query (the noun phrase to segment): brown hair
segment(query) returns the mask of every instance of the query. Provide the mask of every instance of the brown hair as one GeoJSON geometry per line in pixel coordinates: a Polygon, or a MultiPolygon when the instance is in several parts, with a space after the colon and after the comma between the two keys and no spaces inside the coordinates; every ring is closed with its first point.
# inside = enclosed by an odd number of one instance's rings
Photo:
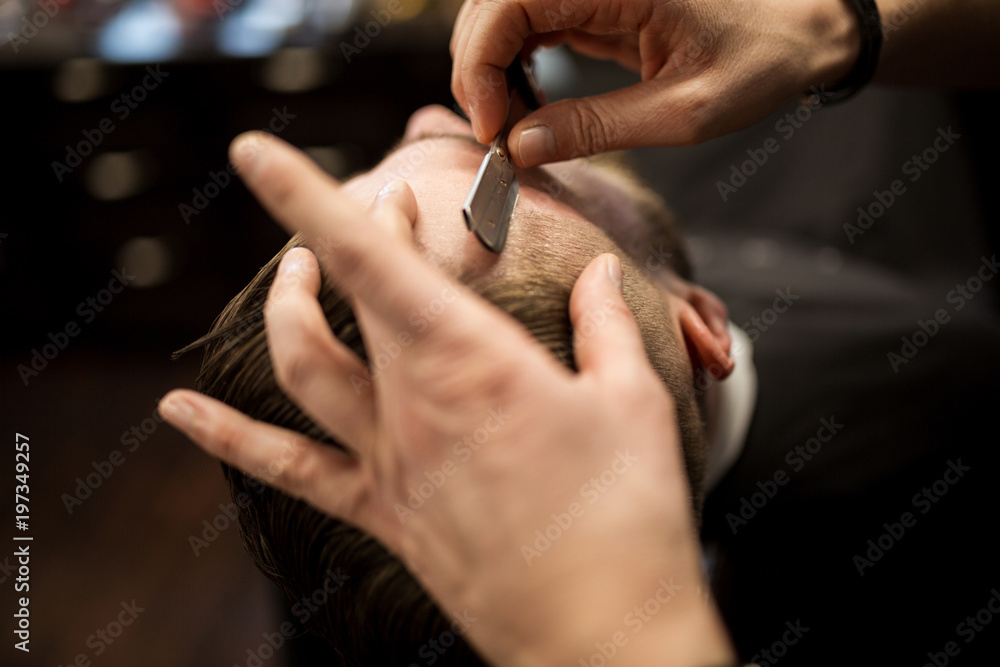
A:
{"type": "MultiPolygon", "coordinates": [[[[223,466],[234,499],[241,498],[239,520],[243,544],[261,571],[282,589],[294,613],[310,630],[330,642],[348,667],[427,664],[433,654],[435,665],[484,665],[452,628],[450,619],[444,616],[401,563],[372,537],[231,467],[223,466]],[[343,586],[315,611],[293,606],[304,597],[330,587],[330,577],[344,574],[343,586]],[[432,639],[447,650],[430,649],[432,639]]],[[[293,430],[335,447],[341,447],[312,422],[277,386],[272,370],[264,328],[263,307],[278,264],[287,249],[304,243],[297,236],[225,307],[208,335],[180,352],[205,345],[205,354],[197,389],[236,408],[255,419],[293,430]]],[[[556,267],[548,257],[544,266],[527,256],[514,272],[487,280],[460,276],[473,290],[518,320],[566,365],[575,369],[568,306],[571,289],[582,267],[578,259],[556,267]]],[[[626,261],[625,296],[641,327],[649,358],[675,399],[689,480],[699,490],[704,468],[704,431],[696,404],[686,352],[663,317],[652,317],[642,303],[646,292],[635,267],[626,261]]],[[[346,301],[324,279],[319,298],[333,333],[367,363],[367,357],[354,316],[346,301]]],[[[700,493],[694,493],[694,506],[700,507],[700,493]]]]}

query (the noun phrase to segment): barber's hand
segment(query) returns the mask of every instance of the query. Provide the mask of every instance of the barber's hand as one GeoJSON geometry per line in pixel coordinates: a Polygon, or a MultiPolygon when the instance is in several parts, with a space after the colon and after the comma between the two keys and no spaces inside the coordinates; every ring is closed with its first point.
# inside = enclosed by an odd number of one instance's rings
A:
{"type": "Polygon", "coordinates": [[[543,45],[565,43],[583,54],[613,60],[642,74],[642,83],[598,96],[557,102],[528,115],[513,128],[508,144],[516,164],[529,166],[612,150],[645,146],[694,144],[749,125],[785,102],[815,86],[836,84],[848,74],[860,47],[859,26],[847,2],[840,0],[758,0],[735,2],[728,0],[466,0],[456,22],[450,46],[453,57],[452,92],[471,120],[476,137],[487,144],[502,127],[507,111],[504,71],[517,55],[543,45]]]}
{"type": "Polygon", "coordinates": [[[160,403],[163,415],[208,452],[249,473],[268,470],[268,483],[372,534],[401,559],[446,611],[474,616],[468,637],[486,658],[505,665],[575,664],[620,630],[626,613],[657,596],[664,608],[619,654],[616,664],[723,664],[732,654],[717,611],[705,600],[672,400],[646,360],[638,329],[621,295],[620,264],[610,254],[597,257],[577,281],[569,306],[575,327],[578,374],[565,369],[513,319],[448,278],[418,254],[410,241],[417,203],[405,183],[392,183],[366,211],[301,153],[278,139],[236,140],[231,157],[252,191],[286,229],[303,231],[315,253],[295,248],[284,257],[264,308],[269,348],[279,386],[314,420],[353,451],[351,456],[286,430],[252,420],[221,403],[191,391],[173,391],[160,403]],[[368,351],[393,350],[369,386],[363,363],[332,335],[316,297],[321,279],[316,256],[355,309],[368,351]],[[424,309],[427,328],[417,333],[409,318],[424,309]],[[662,655],[654,653],[664,641],[674,645],[662,655]],[[563,526],[553,538],[554,515],[563,526]]]}

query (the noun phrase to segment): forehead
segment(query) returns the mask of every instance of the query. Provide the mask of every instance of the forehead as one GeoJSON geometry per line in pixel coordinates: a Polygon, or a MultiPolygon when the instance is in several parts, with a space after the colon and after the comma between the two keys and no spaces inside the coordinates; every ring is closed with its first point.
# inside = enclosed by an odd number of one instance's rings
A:
{"type": "Polygon", "coordinates": [[[447,136],[411,135],[374,168],[350,180],[343,187],[363,205],[369,205],[383,186],[394,179],[406,180],[416,196],[418,213],[414,226],[414,242],[429,260],[457,280],[467,284],[496,282],[521,285],[530,296],[531,283],[519,282],[526,276],[543,274],[547,280],[562,284],[568,295],[581,271],[601,252],[613,252],[623,259],[625,299],[641,327],[649,356],[663,363],[675,363],[682,355],[676,341],[681,340],[680,325],[670,301],[669,288],[652,279],[656,270],[670,268],[661,262],[651,267],[646,260],[651,251],[662,251],[654,234],[647,234],[655,217],[650,215],[650,201],[659,199],[622,170],[591,160],[576,160],[539,169],[517,169],[520,189],[504,251],[499,255],[489,252],[467,228],[461,210],[487,149],[472,139],[467,127],[443,129],[447,136]]]}
{"type": "Polygon", "coordinates": [[[433,262],[454,276],[509,270],[526,252],[535,255],[561,255],[572,253],[585,263],[601,252],[616,250],[616,244],[608,237],[617,238],[631,228],[639,237],[646,224],[635,205],[630,180],[614,170],[589,160],[577,160],[542,168],[518,169],[520,190],[505,250],[499,256],[486,250],[468,230],[460,211],[487,149],[468,134],[458,131],[410,136],[371,170],[352,178],[344,188],[363,205],[368,205],[382,186],[394,179],[406,180],[417,198],[418,212],[414,233],[416,243],[433,262]]]}

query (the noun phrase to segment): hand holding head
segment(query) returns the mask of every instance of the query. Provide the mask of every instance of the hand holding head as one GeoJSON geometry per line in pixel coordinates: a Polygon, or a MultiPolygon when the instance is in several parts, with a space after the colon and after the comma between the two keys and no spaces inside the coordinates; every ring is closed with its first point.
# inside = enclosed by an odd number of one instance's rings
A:
{"type": "MultiPolygon", "coordinates": [[[[245,143],[234,145],[234,158],[249,186],[279,222],[304,233],[316,256],[304,249],[289,250],[273,279],[265,310],[267,343],[278,386],[313,422],[343,445],[343,451],[284,428],[255,421],[219,402],[190,392],[173,392],[163,400],[164,415],[211,453],[272,485],[368,532],[400,558],[445,610],[469,609],[483,621],[470,629],[470,639],[487,657],[501,662],[533,654],[557,663],[612,623],[620,623],[617,607],[645,597],[650,584],[665,575],[681,586],[668,617],[686,632],[694,624],[716,640],[702,649],[724,654],[728,646],[716,616],[703,601],[689,487],[678,442],[675,402],[649,364],[648,350],[621,291],[623,278],[618,258],[600,253],[577,278],[569,303],[578,373],[568,371],[515,321],[458,283],[413,248],[420,212],[410,187],[393,185],[365,209],[344,187],[325,176],[303,155],[276,139],[267,139],[248,152],[245,143]],[[527,563],[517,545],[532,543],[534,531],[580,498],[579,487],[626,455],[640,462],[602,495],[547,557],[527,563]],[[344,293],[356,315],[369,366],[332,333],[317,300],[322,272],[344,293]],[[417,511],[407,511],[410,492],[452,461],[454,446],[500,413],[504,422],[417,511]],[[615,603],[589,585],[596,562],[613,567],[635,553],[644,555],[615,586],[615,603]],[[373,351],[394,349],[390,362],[372,366],[373,351]],[[493,610],[531,608],[512,619],[493,610]],[[517,502],[525,488],[534,490],[531,502],[517,502]],[[593,613],[596,594],[608,605],[593,613]],[[567,613],[582,615],[567,623],[567,613]]],[[[639,284],[630,272],[630,290],[639,284]]]]}

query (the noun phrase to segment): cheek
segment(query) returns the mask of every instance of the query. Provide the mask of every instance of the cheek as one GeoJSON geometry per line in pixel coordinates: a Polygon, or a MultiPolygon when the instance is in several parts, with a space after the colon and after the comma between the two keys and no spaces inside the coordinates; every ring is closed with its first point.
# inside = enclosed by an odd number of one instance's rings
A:
{"type": "Polygon", "coordinates": [[[666,294],[668,309],[666,316],[669,320],[671,330],[678,341],[684,341],[685,339],[679,315],[679,304],[683,302],[677,296],[664,291],[661,287],[657,286],[655,289],[666,294]]]}

